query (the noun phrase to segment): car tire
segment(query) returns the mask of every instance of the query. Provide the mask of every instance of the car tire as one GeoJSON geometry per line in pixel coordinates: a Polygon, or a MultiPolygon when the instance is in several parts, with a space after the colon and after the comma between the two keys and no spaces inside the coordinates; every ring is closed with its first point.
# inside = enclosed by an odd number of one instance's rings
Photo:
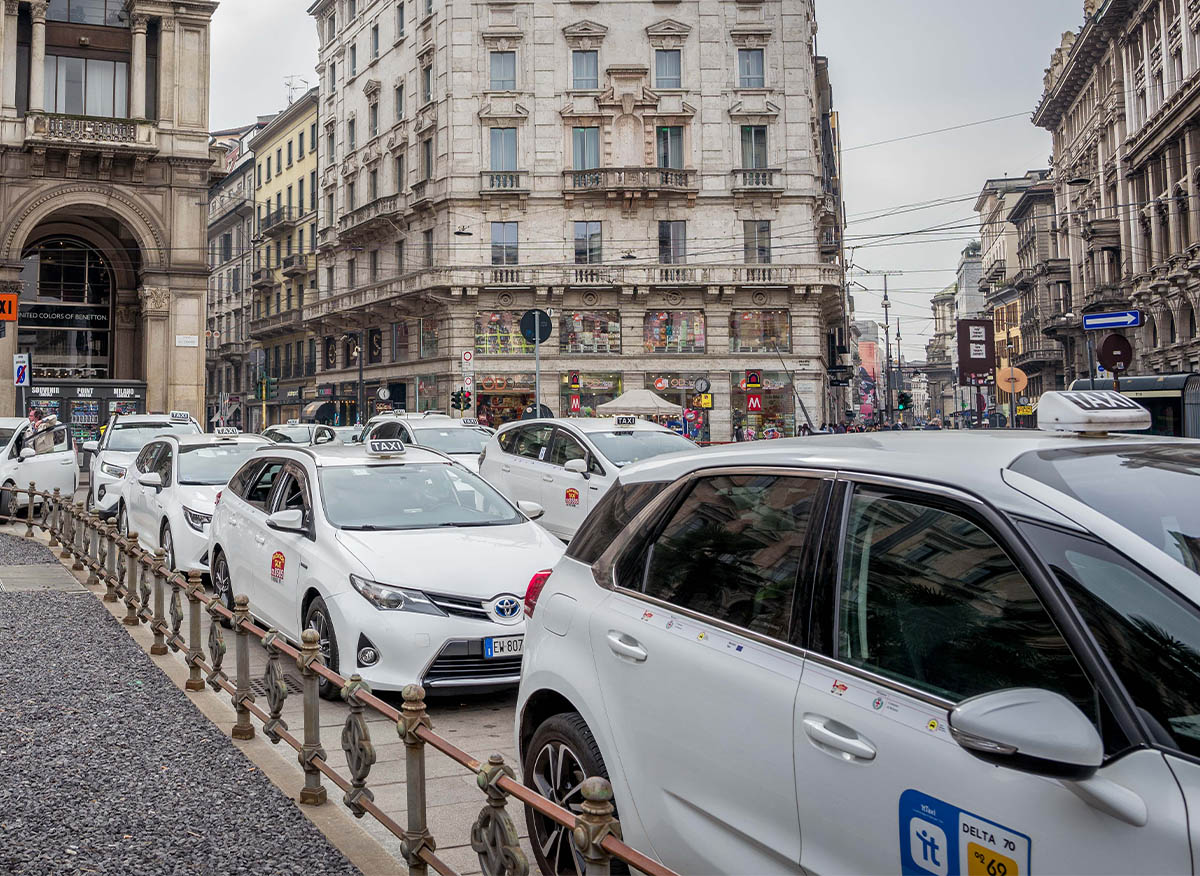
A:
{"type": "MultiPolygon", "coordinates": [[[[525,785],[560,806],[576,814],[582,813],[583,798],[578,787],[586,777],[609,777],[601,753],[593,735],[584,719],[578,713],[560,713],[545,720],[536,730],[526,751],[523,773],[525,785]]],[[[574,846],[572,828],[562,826],[526,806],[525,813],[529,838],[540,872],[544,874],[582,874],[585,870],[585,862],[574,846]]],[[[614,860],[611,866],[611,874],[628,874],[629,870],[622,862],[614,860]]]]}
{"type": "MultiPolygon", "coordinates": [[[[227,558],[220,549],[215,549],[211,567],[212,571],[211,576],[212,585],[214,593],[224,606],[232,612],[234,608],[234,597],[233,586],[229,571],[227,558]]],[[[231,622],[227,619],[222,618],[221,624],[227,628],[231,627],[231,622]]]]}
{"type": "Polygon", "coordinates": [[[89,512],[93,510],[95,505],[93,489],[90,485],[85,498],[85,510],[89,512]]]}
{"type": "Polygon", "coordinates": [[[173,537],[169,523],[164,520],[161,526],[159,539],[159,543],[164,551],[164,561],[166,564],[168,573],[176,572],[176,559],[174,550],[173,537]]]}
{"type": "Polygon", "coordinates": [[[122,501],[118,506],[117,515],[117,524],[118,534],[123,537],[127,537],[129,533],[128,518],[126,507],[122,501]]]}
{"type": "Polygon", "coordinates": [[[7,481],[0,490],[0,518],[9,518],[13,512],[14,506],[12,489],[15,484],[11,481],[7,481]]]}
{"type": "MultiPolygon", "coordinates": [[[[304,629],[315,629],[320,636],[321,652],[327,667],[335,672],[339,671],[339,655],[336,635],[328,609],[323,599],[317,596],[310,604],[306,612],[303,625],[304,629]]],[[[340,698],[340,688],[321,676],[318,683],[319,694],[322,698],[334,700],[340,698]]]]}

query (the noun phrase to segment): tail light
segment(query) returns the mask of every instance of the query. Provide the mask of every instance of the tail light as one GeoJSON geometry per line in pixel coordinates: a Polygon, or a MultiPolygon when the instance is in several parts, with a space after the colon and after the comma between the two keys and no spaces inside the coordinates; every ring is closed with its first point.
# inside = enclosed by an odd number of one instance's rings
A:
{"type": "Polygon", "coordinates": [[[218,491],[215,497],[214,502],[214,508],[219,504],[221,497],[223,491],[218,491]]]}
{"type": "Polygon", "coordinates": [[[545,585],[552,573],[551,570],[542,570],[533,575],[528,585],[524,603],[524,613],[526,617],[532,618],[539,597],[545,585]]]}

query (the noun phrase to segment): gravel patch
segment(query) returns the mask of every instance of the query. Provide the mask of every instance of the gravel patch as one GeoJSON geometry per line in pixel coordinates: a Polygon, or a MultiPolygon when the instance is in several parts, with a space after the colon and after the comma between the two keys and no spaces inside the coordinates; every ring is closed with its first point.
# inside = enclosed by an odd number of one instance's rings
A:
{"type": "Polygon", "coordinates": [[[49,592],[0,594],[0,664],[9,668],[0,678],[0,846],[0,873],[24,876],[51,874],[253,874],[257,876],[348,876],[359,873],[270,781],[187,700],[93,596],[49,592]]]}
{"type": "Polygon", "coordinates": [[[57,563],[58,559],[44,544],[18,536],[4,533],[0,533],[0,566],[32,565],[57,563]]]}

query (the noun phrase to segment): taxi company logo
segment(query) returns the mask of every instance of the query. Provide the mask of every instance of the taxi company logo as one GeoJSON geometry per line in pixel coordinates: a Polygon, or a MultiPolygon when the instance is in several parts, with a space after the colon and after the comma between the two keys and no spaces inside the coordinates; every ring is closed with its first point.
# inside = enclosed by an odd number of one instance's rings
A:
{"type": "Polygon", "coordinates": [[[272,580],[278,583],[283,583],[286,559],[284,553],[276,551],[271,558],[271,569],[270,573],[272,580]]]}
{"type": "Polygon", "coordinates": [[[930,731],[935,732],[937,731],[939,726],[939,722],[935,719],[930,719],[927,725],[927,727],[930,731]]]}
{"type": "Polygon", "coordinates": [[[848,690],[848,686],[839,680],[835,680],[831,689],[831,693],[841,696],[848,690]]]}
{"type": "Polygon", "coordinates": [[[666,625],[666,629],[670,629],[674,627],[676,621],[672,618],[667,621],[666,625]]]}
{"type": "Polygon", "coordinates": [[[654,617],[653,612],[647,610],[642,613],[641,620],[644,621],[648,621],[654,617]]]}
{"type": "Polygon", "coordinates": [[[580,502],[580,495],[578,490],[573,488],[566,489],[564,502],[567,507],[578,507],[580,502]]]}
{"type": "Polygon", "coordinates": [[[872,704],[873,709],[878,710],[882,709],[884,702],[883,697],[876,697],[872,704]]]}
{"type": "Polygon", "coordinates": [[[700,641],[705,641],[707,638],[707,633],[702,631],[698,633],[697,638],[700,641]]]}
{"type": "Polygon", "coordinates": [[[510,596],[497,598],[493,606],[493,611],[497,617],[506,620],[516,617],[521,611],[521,604],[517,598],[510,596]]]}

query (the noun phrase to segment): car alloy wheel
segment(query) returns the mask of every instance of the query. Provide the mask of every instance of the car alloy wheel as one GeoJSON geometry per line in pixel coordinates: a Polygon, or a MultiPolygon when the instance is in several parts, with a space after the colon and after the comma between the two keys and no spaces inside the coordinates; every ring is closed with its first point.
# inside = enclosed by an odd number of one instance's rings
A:
{"type": "Polygon", "coordinates": [[[161,544],[164,551],[164,557],[168,570],[172,572],[176,570],[176,565],[172,534],[169,525],[164,524],[161,537],[161,544]]]}
{"type": "MultiPolygon", "coordinates": [[[[227,560],[223,552],[217,550],[212,565],[212,581],[214,591],[217,597],[231,612],[234,608],[234,602],[233,587],[230,576],[227,560]]],[[[229,621],[223,620],[223,625],[230,626],[229,621]]]]}
{"type": "Polygon", "coordinates": [[[118,506],[117,521],[118,533],[122,536],[128,536],[129,532],[127,512],[124,503],[118,506]]]}
{"type": "MultiPolygon", "coordinates": [[[[304,628],[316,630],[319,638],[318,648],[326,666],[334,672],[338,672],[339,654],[335,631],[329,616],[327,606],[322,598],[316,597],[310,605],[306,613],[304,628]]],[[[340,695],[340,689],[322,676],[319,680],[319,692],[322,697],[328,699],[337,699],[340,695]]]]}

